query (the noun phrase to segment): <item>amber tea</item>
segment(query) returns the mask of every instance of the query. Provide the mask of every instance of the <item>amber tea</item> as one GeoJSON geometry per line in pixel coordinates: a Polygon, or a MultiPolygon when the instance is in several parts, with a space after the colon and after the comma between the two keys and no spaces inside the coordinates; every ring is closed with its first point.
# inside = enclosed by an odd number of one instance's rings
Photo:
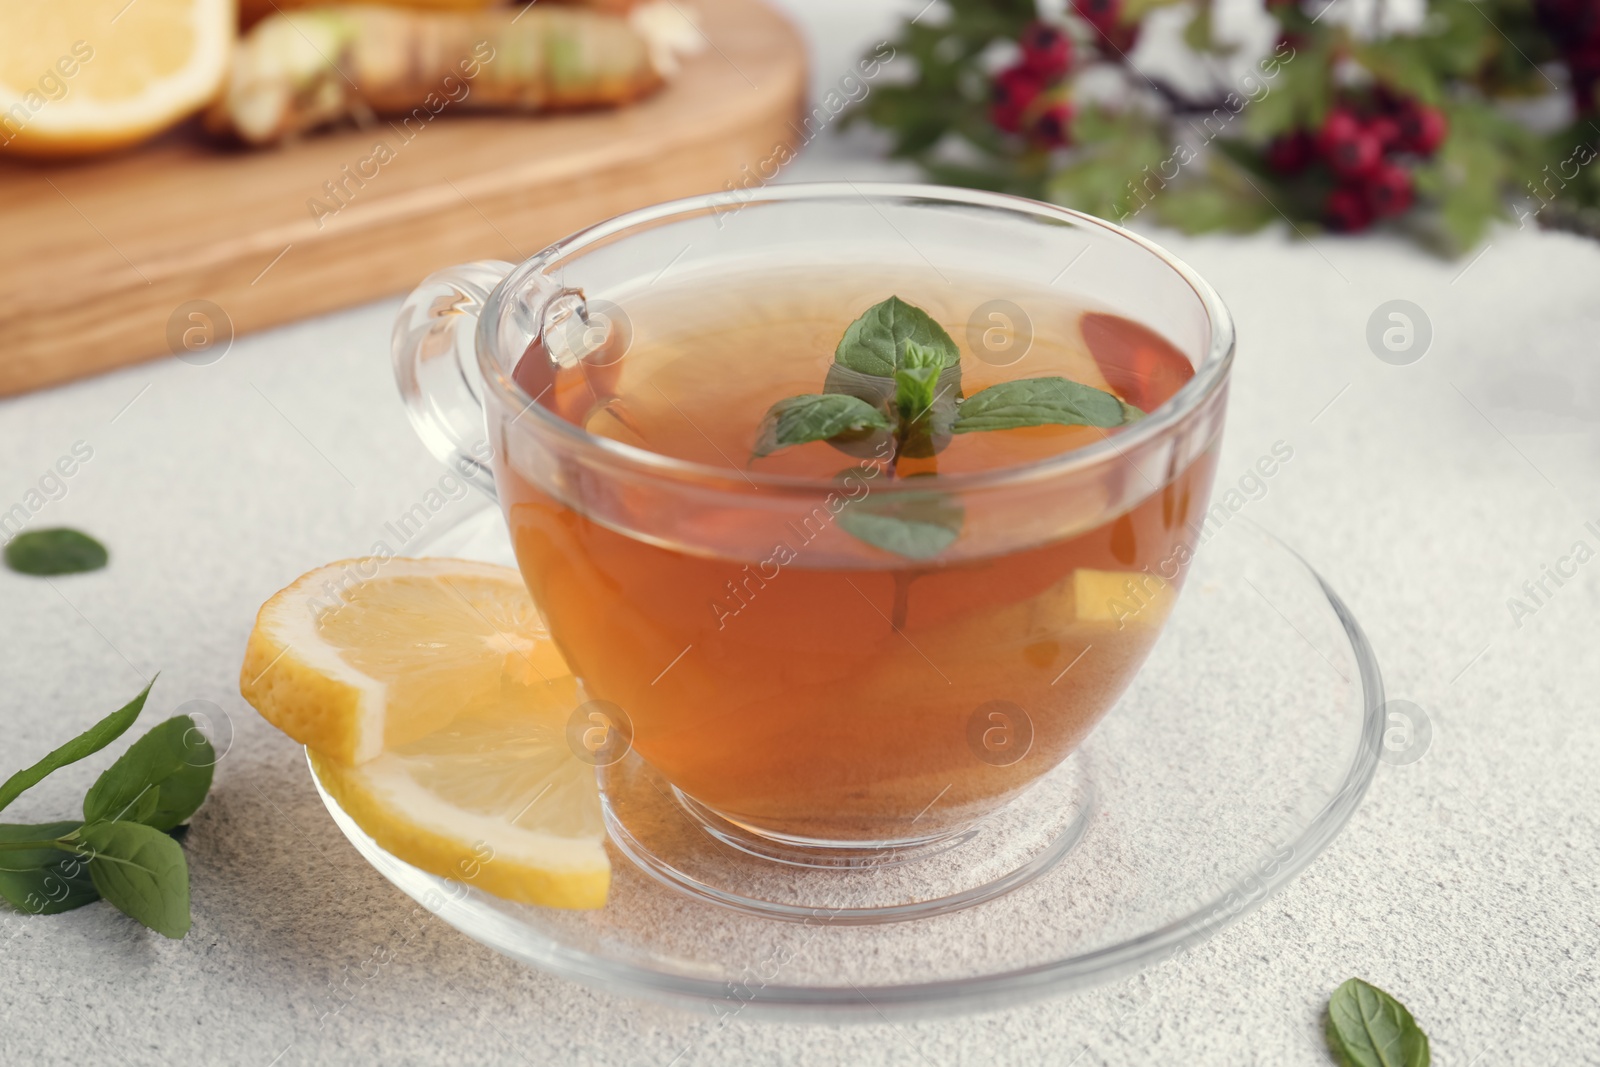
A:
{"type": "Polygon", "coordinates": [[[549,352],[530,350],[515,375],[528,394],[589,434],[694,465],[764,504],[760,514],[684,510],[636,483],[608,483],[569,462],[552,494],[547,458],[497,449],[497,477],[520,566],[558,644],[590,696],[616,704],[632,719],[634,749],[685,794],[751,831],[816,841],[860,842],[933,836],[965,823],[1060,763],[1118,698],[1152,646],[1184,574],[1156,565],[1182,556],[1207,503],[1215,441],[1156,478],[1114,463],[1071,497],[1040,488],[1036,507],[997,513],[970,489],[988,476],[1041,465],[1118,436],[1162,405],[1194,374],[1190,360],[1157,333],[1117,314],[1074,304],[1060,293],[973,280],[894,276],[865,270],[695,278],[617,297],[607,350],[551,377],[549,352]],[[1026,318],[982,311],[999,297],[1026,318]],[[996,530],[1011,542],[999,552],[983,547],[996,530]],[[639,535],[645,523],[680,535],[639,535]]]}

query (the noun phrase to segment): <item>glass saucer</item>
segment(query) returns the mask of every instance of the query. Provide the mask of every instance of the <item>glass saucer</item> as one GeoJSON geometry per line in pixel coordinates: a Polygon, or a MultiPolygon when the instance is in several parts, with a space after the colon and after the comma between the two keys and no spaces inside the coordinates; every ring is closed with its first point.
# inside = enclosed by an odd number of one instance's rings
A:
{"type": "MultiPolygon", "coordinates": [[[[900,1017],[1004,1006],[1093,985],[1183,953],[1265,899],[1309,864],[1346,823],[1372,778],[1381,746],[1383,693],[1377,665],[1360,627],[1337,596],[1298,555],[1242,516],[1231,516],[1205,539],[1165,631],[1129,690],[1071,758],[986,822],[923,853],[832,869],[797,868],[740,850],[682,807],[633,757],[612,769],[606,805],[614,874],[610,900],[600,911],[559,911],[511,903],[415,869],[380,848],[317,786],[335,822],[365,858],[396,886],[471,938],[532,966],[604,989],[708,1007],[719,1015],[900,1017]]],[[[422,554],[514,562],[498,511],[487,507],[437,535],[422,554]]]]}

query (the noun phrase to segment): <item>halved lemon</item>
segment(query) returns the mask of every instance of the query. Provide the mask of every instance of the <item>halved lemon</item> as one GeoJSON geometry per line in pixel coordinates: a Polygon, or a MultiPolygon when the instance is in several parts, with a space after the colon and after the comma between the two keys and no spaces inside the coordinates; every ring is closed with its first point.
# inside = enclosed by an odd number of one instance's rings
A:
{"type": "Polygon", "coordinates": [[[316,775],[344,810],[388,852],[422,870],[477,886],[505,898],[554,907],[597,908],[605,901],[610,873],[593,765],[577,756],[567,739],[567,723],[581,699],[577,684],[551,641],[517,571],[463,560],[374,558],[339,561],[304,575],[263,605],[247,646],[240,690],[264,717],[310,749],[316,775]]]}
{"type": "Polygon", "coordinates": [[[216,94],[227,69],[235,34],[235,0],[6,0],[0,37],[0,150],[22,155],[65,157],[111,149],[137,142],[169,126],[205,104],[216,94]]]}

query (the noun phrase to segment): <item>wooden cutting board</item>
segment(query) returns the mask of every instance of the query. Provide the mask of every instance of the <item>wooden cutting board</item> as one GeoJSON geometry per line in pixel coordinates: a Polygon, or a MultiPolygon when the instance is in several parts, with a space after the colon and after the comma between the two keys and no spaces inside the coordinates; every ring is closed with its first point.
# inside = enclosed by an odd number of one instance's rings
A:
{"type": "Polygon", "coordinates": [[[405,290],[439,267],[481,258],[520,259],[580,227],[652,202],[719,190],[800,137],[798,117],[805,90],[804,48],[792,24],[757,0],[693,0],[710,45],[691,59],[669,87],[642,103],[619,110],[542,117],[442,115],[406,139],[388,123],[316,136],[287,148],[262,151],[223,150],[186,130],[117,158],[78,165],[42,167],[0,162],[0,394],[13,394],[175,352],[169,340],[200,321],[174,312],[189,301],[210,301],[227,317],[215,327],[242,333],[405,290]],[[377,143],[385,142],[394,155],[358,187],[343,171],[372,173],[377,143]],[[335,200],[323,185],[330,180],[345,187],[335,200]]]}

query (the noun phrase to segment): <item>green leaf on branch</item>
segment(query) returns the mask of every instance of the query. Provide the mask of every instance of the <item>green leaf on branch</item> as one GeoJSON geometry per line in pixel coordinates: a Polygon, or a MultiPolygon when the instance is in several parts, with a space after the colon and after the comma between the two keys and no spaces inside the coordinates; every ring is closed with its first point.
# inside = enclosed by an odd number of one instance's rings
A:
{"type": "Polygon", "coordinates": [[[1408,1010],[1388,993],[1353,977],[1338,987],[1329,1000],[1325,1031],[1329,1046],[1344,1067],[1428,1067],[1431,1061],[1429,1041],[1408,1010]]]}
{"type": "Polygon", "coordinates": [[[181,939],[190,927],[189,882],[187,866],[181,845],[165,833],[150,826],[129,822],[108,822],[84,826],[80,836],[93,883],[103,897],[120,910],[156,932],[173,939],[181,939]]]}
{"type": "Polygon", "coordinates": [[[1415,46],[1414,39],[1388,38],[1357,48],[1355,54],[1357,60],[1387,88],[1415,98],[1428,105],[1436,105],[1442,100],[1444,87],[1440,77],[1424,52],[1415,46]]]}
{"type": "MultiPolygon", "coordinates": [[[[99,899],[99,893],[92,883],[86,859],[72,852],[56,848],[0,849],[0,895],[12,908],[24,914],[45,915],[69,911],[99,899]]],[[[57,822],[44,824],[0,824],[0,846],[5,844],[54,841],[80,828],[77,822],[57,822]]]]}
{"type": "Polygon", "coordinates": [[[1189,48],[1197,52],[1206,52],[1211,50],[1213,39],[1212,20],[1209,6],[1200,5],[1184,29],[1183,38],[1189,48]]]}
{"type": "Polygon", "coordinates": [[[1237,233],[1253,232],[1272,222],[1277,216],[1265,200],[1253,190],[1239,190],[1218,184],[1195,183],[1173,190],[1158,202],[1158,216],[1163,223],[1173,226],[1191,235],[1219,231],[1237,233]]]}
{"type": "Polygon", "coordinates": [[[1149,116],[1134,112],[1115,114],[1093,107],[1085,108],[1074,120],[1073,133],[1079,148],[1075,160],[1052,176],[1046,189],[1047,198],[1063,205],[1121,222],[1140,212],[1148,201],[1160,195],[1172,180],[1161,172],[1168,169],[1174,174],[1190,151],[1162,134],[1149,116]]]}
{"type": "Polygon", "coordinates": [[[1241,46],[1234,44],[1223,45],[1217,41],[1214,35],[1214,27],[1209,4],[1203,2],[1197,6],[1194,14],[1186,25],[1183,36],[1186,45],[1195,52],[1226,56],[1236,53],[1241,46]]]}
{"type": "Polygon", "coordinates": [[[1060,377],[1041,377],[1003,382],[983,390],[961,403],[953,431],[963,433],[1049,425],[1115,427],[1140,418],[1143,413],[1110,393],[1060,377]]]}
{"type": "Polygon", "coordinates": [[[59,747],[31,766],[14,774],[0,786],[0,809],[4,809],[19,795],[58,769],[83,759],[107,746],[129,728],[138,716],[154,683],[154,679],[131,701],[96,724],[88,730],[59,747]]]}
{"type": "Polygon", "coordinates": [[[1277,75],[1270,83],[1270,89],[1265,95],[1250,103],[1244,111],[1244,127],[1250,138],[1262,140],[1299,128],[1315,128],[1321,125],[1332,105],[1334,88],[1331,45],[1324,40],[1310,40],[1299,45],[1291,56],[1280,63],[1277,75]]]}
{"type": "Polygon", "coordinates": [[[1446,106],[1449,132],[1434,159],[1416,169],[1416,189],[1433,209],[1433,218],[1438,228],[1437,238],[1446,251],[1456,255],[1477,245],[1492,221],[1505,214],[1504,192],[1512,177],[1512,164],[1507,148],[1518,140],[1515,125],[1493,113],[1487,105],[1465,104],[1446,106]]]}
{"type": "Polygon", "coordinates": [[[87,822],[120,820],[142,823],[166,831],[187,820],[201,805],[211,786],[216,758],[212,746],[188,715],[174,717],[151,729],[102,774],[84,799],[84,817],[87,822]]]}
{"type": "Polygon", "coordinates": [[[758,431],[754,456],[762,457],[788,446],[890,429],[891,423],[881,410],[855,396],[834,393],[830,394],[805,394],[784,398],[771,406],[758,431]]]}
{"type": "Polygon", "coordinates": [[[1153,11],[1161,8],[1174,6],[1186,0],[1124,0],[1120,20],[1126,24],[1131,24],[1140,21],[1153,11]]]}
{"type": "Polygon", "coordinates": [[[1193,234],[1221,231],[1240,233],[1253,232],[1272,222],[1279,217],[1272,204],[1266,200],[1257,184],[1253,184],[1247,175],[1260,164],[1249,148],[1234,141],[1220,139],[1212,143],[1217,153],[1208,159],[1203,173],[1206,180],[1187,183],[1171,191],[1157,203],[1158,218],[1164,223],[1193,234]]]}

